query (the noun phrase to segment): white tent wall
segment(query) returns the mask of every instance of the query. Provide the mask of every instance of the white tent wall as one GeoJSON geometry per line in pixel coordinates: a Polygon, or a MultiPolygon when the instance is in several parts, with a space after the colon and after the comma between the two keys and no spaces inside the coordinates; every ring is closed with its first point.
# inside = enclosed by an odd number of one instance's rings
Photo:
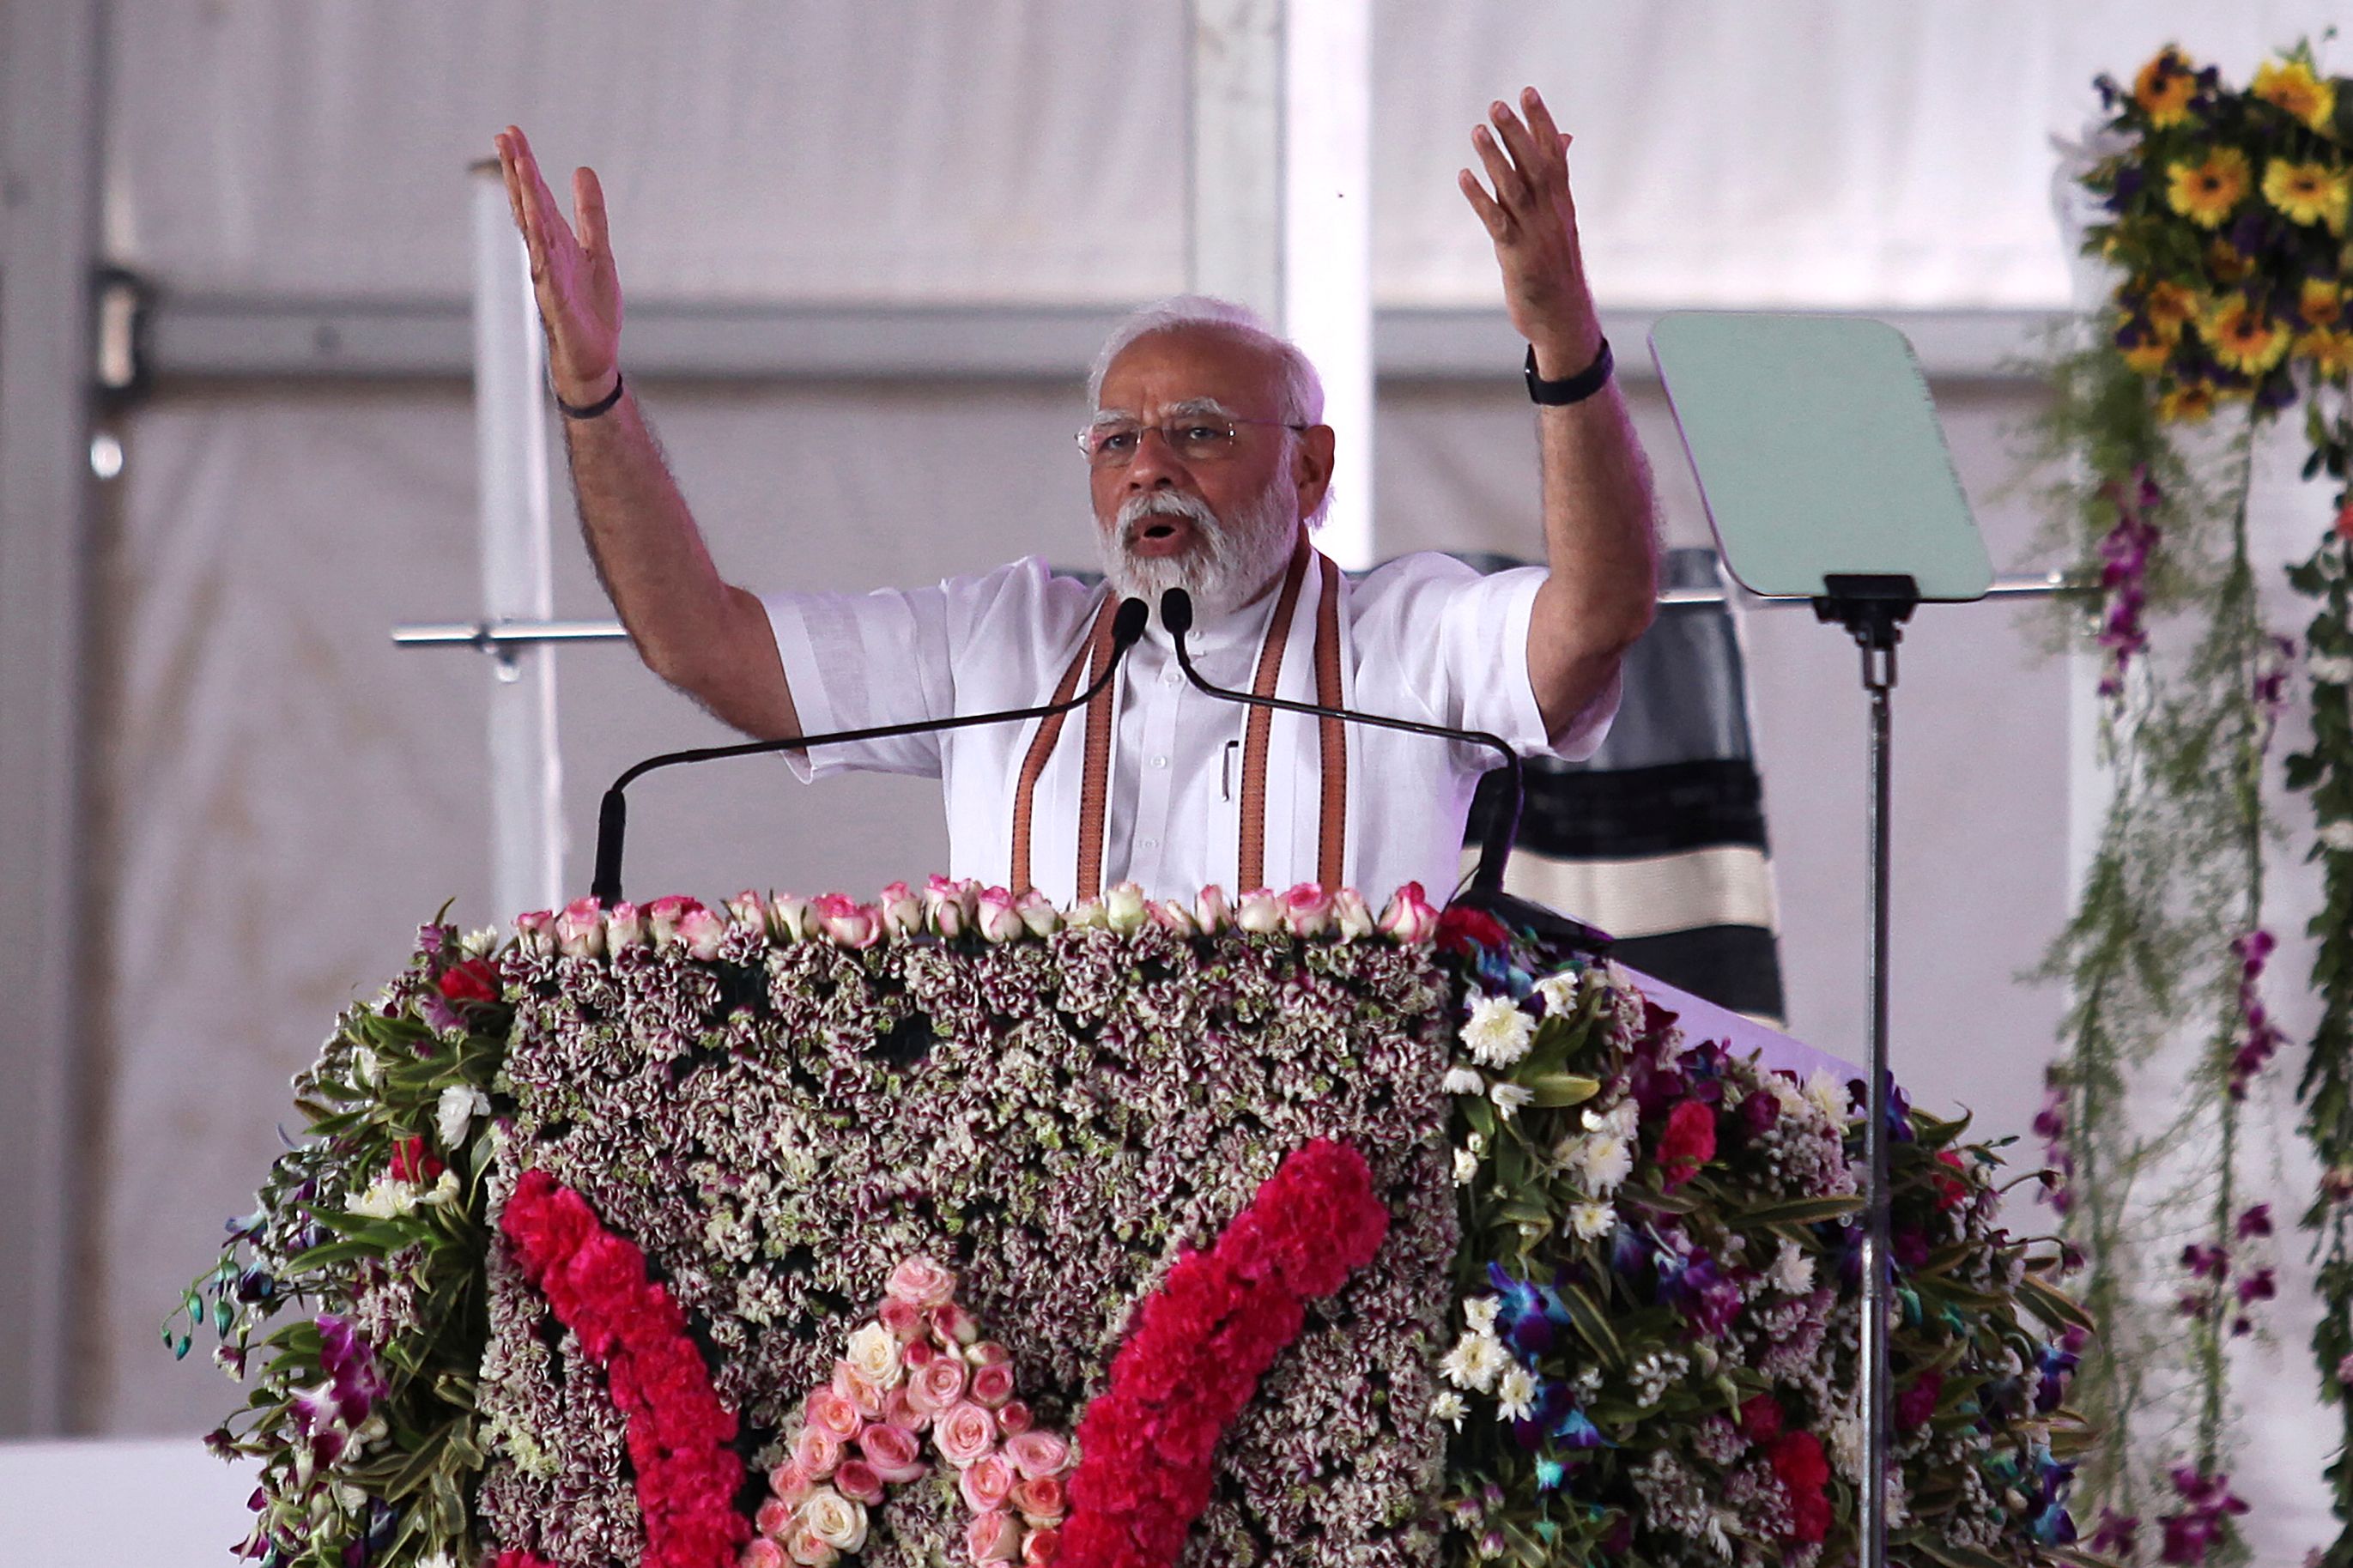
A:
{"type": "MultiPolygon", "coordinates": [[[[467,284],[464,166],[517,119],[557,170],[591,161],[603,172],[631,301],[1119,304],[1183,284],[1184,7],[1175,2],[770,6],[735,0],[662,6],[145,0],[111,8],[105,231],[109,254],[181,296],[461,300],[467,284]]],[[[335,1011],[398,964],[413,925],[449,896],[468,925],[494,920],[487,897],[480,658],[390,647],[391,624],[473,613],[472,422],[459,385],[168,384],[121,422],[129,457],[100,541],[92,1036],[74,1425],[88,1433],[194,1433],[234,1402],[218,1378],[164,1360],[154,1323],[259,1178],[296,1070],[335,1011]]],[[[1533,79],[1577,133],[1577,189],[1596,284],[1614,306],[2063,307],[2069,279],[2049,207],[2050,135],[2082,126],[2095,69],[2126,69],[2168,36],[2234,69],[2333,18],[2327,5],[1979,1],[1383,4],[1375,7],[1375,268],[1383,304],[1493,308],[1493,258],[1451,184],[1483,103],[1533,79]]],[[[2067,674],[2031,657],[2016,613],[1982,606],[1924,612],[1906,640],[1897,708],[1896,1059],[1924,1103],[1973,1105],[1989,1131],[2024,1131],[2060,998],[2014,984],[2064,915],[2067,674]]],[[[1086,559],[1071,383],[649,384],[644,391],[723,566],[748,584],[853,587],[924,580],[1028,552],[1086,559]]],[[[1800,613],[1769,612],[1746,626],[1796,1032],[1851,1055],[1861,1039],[1862,705],[1850,644],[1800,613]]],[[[893,779],[800,791],[775,766],[748,762],[650,780],[633,793],[632,889],[724,894],[747,882],[860,889],[939,865],[944,843],[929,786],[893,779]]],[[[1490,383],[1384,385],[1376,480],[1379,547],[1533,548],[1530,418],[1507,362],[1490,383]]],[[[583,887],[595,793],[628,760],[721,732],[617,648],[561,654],[571,876],[583,887]]],[[[2016,563],[2031,529],[2001,432],[2033,405],[2020,384],[1940,385],[1947,430],[1999,563],[2016,563]]],[[[2301,1417],[2271,1421],[2258,1507],[2284,1557],[2317,1537],[2317,1434],[2301,1417]]],[[[1635,398],[1678,540],[1704,537],[1680,451],[1654,388],[1635,398]]],[[[2281,1321],[2285,1345],[2249,1390],[2266,1413],[2308,1410],[2298,1323],[2281,1321]]],[[[559,541],[558,614],[601,615],[602,598],[569,536],[559,541]]]]}

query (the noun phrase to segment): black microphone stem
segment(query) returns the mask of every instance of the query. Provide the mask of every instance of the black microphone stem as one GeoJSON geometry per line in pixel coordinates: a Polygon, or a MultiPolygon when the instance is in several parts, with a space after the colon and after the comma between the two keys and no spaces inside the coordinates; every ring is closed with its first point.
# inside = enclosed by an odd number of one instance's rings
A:
{"type": "Polygon", "coordinates": [[[1111,654],[1103,670],[1086,689],[1065,700],[1040,706],[906,722],[810,735],[687,750],[645,758],[622,773],[606,791],[601,803],[592,896],[607,909],[622,900],[621,866],[627,812],[624,792],[629,784],[647,773],[679,764],[931,732],[942,732],[994,723],[1050,717],[1082,708],[1100,695],[1115,677],[1124,655],[1143,633],[1149,609],[1140,598],[1123,600],[1113,620],[1111,654]]]}

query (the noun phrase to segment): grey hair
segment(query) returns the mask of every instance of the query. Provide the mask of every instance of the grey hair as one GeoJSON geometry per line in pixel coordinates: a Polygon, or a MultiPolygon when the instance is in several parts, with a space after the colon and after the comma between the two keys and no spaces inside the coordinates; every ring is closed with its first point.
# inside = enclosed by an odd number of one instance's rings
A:
{"type": "Polygon", "coordinates": [[[1314,425],[1322,422],[1324,391],[1314,365],[1298,347],[1279,335],[1257,313],[1240,303],[1210,296],[1189,294],[1166,298],[1135,310],[1118,323],[1095,357],[1088,380],[1089,408],[1099,410],[1103,382],[1114,360],[1139,339],[1162,331],[1187,331],[1214,333],[1268,351],[1278,361],[1281,415],[1287,423],[1314,425]]]}

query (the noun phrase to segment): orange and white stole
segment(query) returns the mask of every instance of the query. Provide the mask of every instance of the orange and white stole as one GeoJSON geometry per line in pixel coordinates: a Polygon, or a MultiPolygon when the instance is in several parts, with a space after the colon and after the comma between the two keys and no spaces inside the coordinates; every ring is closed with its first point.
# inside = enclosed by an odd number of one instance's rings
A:
{"type": "MultiPolygon", "coordinates": [[[[1326,707],[1345,705],[1340,607],[1341,576],[1335,563],[1309,546],[1303,533],[1282,581],[1255,667],[1251,689],[1256,695],[1293,697],[1303,693],[1279,690],[1312,562],[1316,569],[1312,645],[1293,653],[1292,664],[1312,661],[1314,700],[1326,707]]],[[[1283,726],[1313,731],[1312,743],[1302,739],[1295,766],[1275,771],[1288,782],[1313,765],[1319,779],[1320,808],[1315,828],[1317,880],[1328,889],[1343,886],[1347,873],[1349,748],[1346,725],[1338,720],[1282,715],[1283,726]]],[[[1117,680],[1084,708],[1083,745],[1077,795],[1074,900],[1099,899],[1103,894],[1117,680]]],[[[1270,756],[1276,743],[1278,715],[1263,708],[1249,708],[1242,738],[1241,784],[1233,894],[1263,887],[1269,841],[1270,756]]],[[[1015,779],[1008,887],[1018,894],[1032,887],[1035,847],[1062,837],[1038,817],[1041,783],[1054,765],[1068,714],[1039,721],[1015,779]]],[[[1086,638],[1063,672],[1050,700],[1066,701],[1099,676],[1111,651],[1114,600],[1105,596],[1086,638]]],[[[1282,844],[1296,836],[1281,832],[1290,792],[1278,784],[1275,822],[1282,844]]]]}

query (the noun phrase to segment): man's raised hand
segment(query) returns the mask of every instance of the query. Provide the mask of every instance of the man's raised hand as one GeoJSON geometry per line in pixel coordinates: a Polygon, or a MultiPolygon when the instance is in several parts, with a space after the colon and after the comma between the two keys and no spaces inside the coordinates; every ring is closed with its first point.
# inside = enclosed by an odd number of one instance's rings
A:
{"type": "Polygon", "coordinates": [[[511,126],[494,139],[515,220],[528,248],[531,276],[548,342],[550,376],[557,395],[569,404],[594,405],[613,390],[618,375],[617,348],[623,311],[617,276],[609,245],[601,188],[593,170],[579,167],[573,175],[574,221],[567,224],[520,127],[511,126]]]}
{"type": "Polygon", "coordinates": [[[1490,123],[1473,129],[1472,144],[1493,187],[1492,195],[1468,168],[1459,171],[1458,184],[1490,234],[1503,277],[1506,303],[1514,325],[1535,349],[1540,374],[1556,379],[1575,375],[1591,363],[1600,345],[1601,332],[1583,270],[1567,165],[1568,135],[1560,132],[1538,93],[1531,86],[1522,92],[1523,119],[1500,100],[1490,106],[1490,123]]]}

